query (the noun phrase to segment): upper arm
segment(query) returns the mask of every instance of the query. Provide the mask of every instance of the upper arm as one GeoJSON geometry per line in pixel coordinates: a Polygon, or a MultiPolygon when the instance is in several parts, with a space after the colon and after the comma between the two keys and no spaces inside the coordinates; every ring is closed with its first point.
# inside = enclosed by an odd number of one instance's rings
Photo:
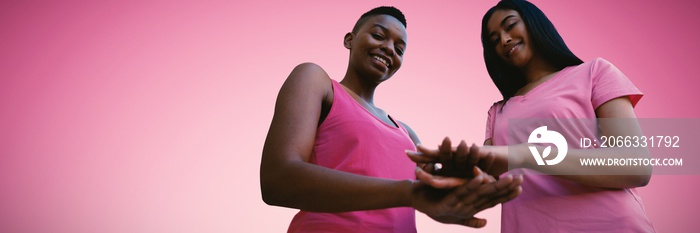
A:
{"type": "MultiPolygon", "coordinates": [[[[603,135],[608,136],[621,136],[625,138],[630,137],[643,137],[642,132],[633,110],[633,104],[628,96],[623,96],[605,102],[595,110],[601,130],[603,135]]],[[[630,175],[618,177],[621,183],[614,187],[638,187],[645,186],[649,182],[652,171],[652,167],[640,167],[629,172],[630,175]]],[[[650,158],[651,156],[646,147],[622,147],[616,146],[626,151],[618,156],[632,156],[636,158],[650,158]]]]}
{"type": "Polygon", "coordinates": [[[599,120],[603,135],[612,136],[641,136],[642,132],[640,126],[638,125],[631,101],[628,96],[622,96],[608,101],[599,106],[596,110],[596,115],[599,120]]]}
{"type": "Polygon", "coordinates": [[[281,88],[277,98],[273,117],[263,150],[262,170],[266,164],[295,160],[308,161],[311,154],[314,142],[323,103],[325,98],[332,93],[331,81],[326,72],[320,66],[310,63],[305,63],[297,66],[291,73],[281,88]]]}
{"type": "Polygon", "coordinates": [[[416,133],[406,124],[400,121],[399,122],[407,131],[411,140],[413,141],[414,145],[421,145],[421,143],[416,133]]]}
{"type": "Polygon", "coordinates": [[[601,58],[596,58],[591,64],[591,69],[592,79],[591,102],[595,110],[603,135],[610,136],[641,136],[641,130],[637,122],[633,107],[643,95],[621,71],[611,63],[606,60],[601,58]]]}
{"type": "Polygon", "coordinates": [[[636,118],[636,115],[634,113],[632,104],[628,96],[624,96],[615,98],[605,102],[599,106],[596,110],[596,114],[597,118],[636,118]]]}

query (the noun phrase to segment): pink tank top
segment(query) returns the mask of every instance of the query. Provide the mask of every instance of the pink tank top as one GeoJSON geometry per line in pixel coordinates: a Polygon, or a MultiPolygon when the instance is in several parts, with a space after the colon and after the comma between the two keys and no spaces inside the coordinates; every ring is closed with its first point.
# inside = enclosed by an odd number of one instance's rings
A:
{"type": "MultiPolygon", "coordinates": [[[[415,165],[405,154],[405,150],[416,150],[406,130],[398,121],[394,120],[398,126],[387,124],[373,115],[353,99],[338,82],[332,80],[334,95],[332,105],[327,117],[318,128],[310,161],[311,163],[337,170],[368,176],[400,180],[415,179],[414,171],[415,165]]],[[[298,212],[293,219],[287,232],[416,232],[415,223],[415,212],[412,208],[401,207],[377,210],[334,213],[322,213],[303,211],[298,212]]]]}

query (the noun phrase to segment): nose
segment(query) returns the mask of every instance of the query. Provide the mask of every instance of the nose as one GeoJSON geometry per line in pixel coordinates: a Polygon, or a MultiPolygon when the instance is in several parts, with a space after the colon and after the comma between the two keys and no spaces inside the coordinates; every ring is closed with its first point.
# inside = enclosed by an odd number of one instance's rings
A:
{"type": "Polygon", "coordinates": [[[503,35],[501,40],[501,44],[504,46],[505,46],[511,43],[512,42],[512,38],[508,35],[503,35]]]}
{"type": "Polygon", "coordinates": [[[395,49],[393,45],[393,43],[388,40],[387,42],[383,43],[381,47],[380,46],[380,50],[386,53],[390,56],[393,57],[395,53],[395,49]]]}

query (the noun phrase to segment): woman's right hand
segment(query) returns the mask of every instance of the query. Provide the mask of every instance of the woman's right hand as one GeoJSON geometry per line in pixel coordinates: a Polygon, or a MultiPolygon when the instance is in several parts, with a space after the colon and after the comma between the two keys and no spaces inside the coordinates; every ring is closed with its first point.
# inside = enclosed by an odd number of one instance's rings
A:
{"type": "Polygon", "coordinates": [[[486,225],[486,220],[473,216],[479,212],[517,197],[521,192],[522,177],[506,176],[497,181],[489,175],[474,167],[473,173],[474,177],[468,180],[461,178],[449,178],[456,182],[449,185],[438,188],[434,187],[435,179],[442,179],[445,177],[435,176],[426,172],[419,168],[415,169],[418,180],[414,185],[412,206],[418,210],[424,213],[436,221],[449,224],[458,224],[476,228],[480,228],[486,225]]]}

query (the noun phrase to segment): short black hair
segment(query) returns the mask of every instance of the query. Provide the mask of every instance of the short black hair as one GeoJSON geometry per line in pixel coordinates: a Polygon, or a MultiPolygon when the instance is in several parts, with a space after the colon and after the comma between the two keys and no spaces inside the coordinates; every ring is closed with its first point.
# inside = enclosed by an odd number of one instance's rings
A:
{"type": "Polygon", "coordinates": [[[395,18],[402,23],[405,28],[407,25],[406,20],[404,14],[398,9],[392,6],[381,6],[373,9],[361,15],[354,26],[352,32],[354,33],[358,31],[361,25],[365,23],[369,17],[379,15],[386,15],[391,16],[395,18]]]}

